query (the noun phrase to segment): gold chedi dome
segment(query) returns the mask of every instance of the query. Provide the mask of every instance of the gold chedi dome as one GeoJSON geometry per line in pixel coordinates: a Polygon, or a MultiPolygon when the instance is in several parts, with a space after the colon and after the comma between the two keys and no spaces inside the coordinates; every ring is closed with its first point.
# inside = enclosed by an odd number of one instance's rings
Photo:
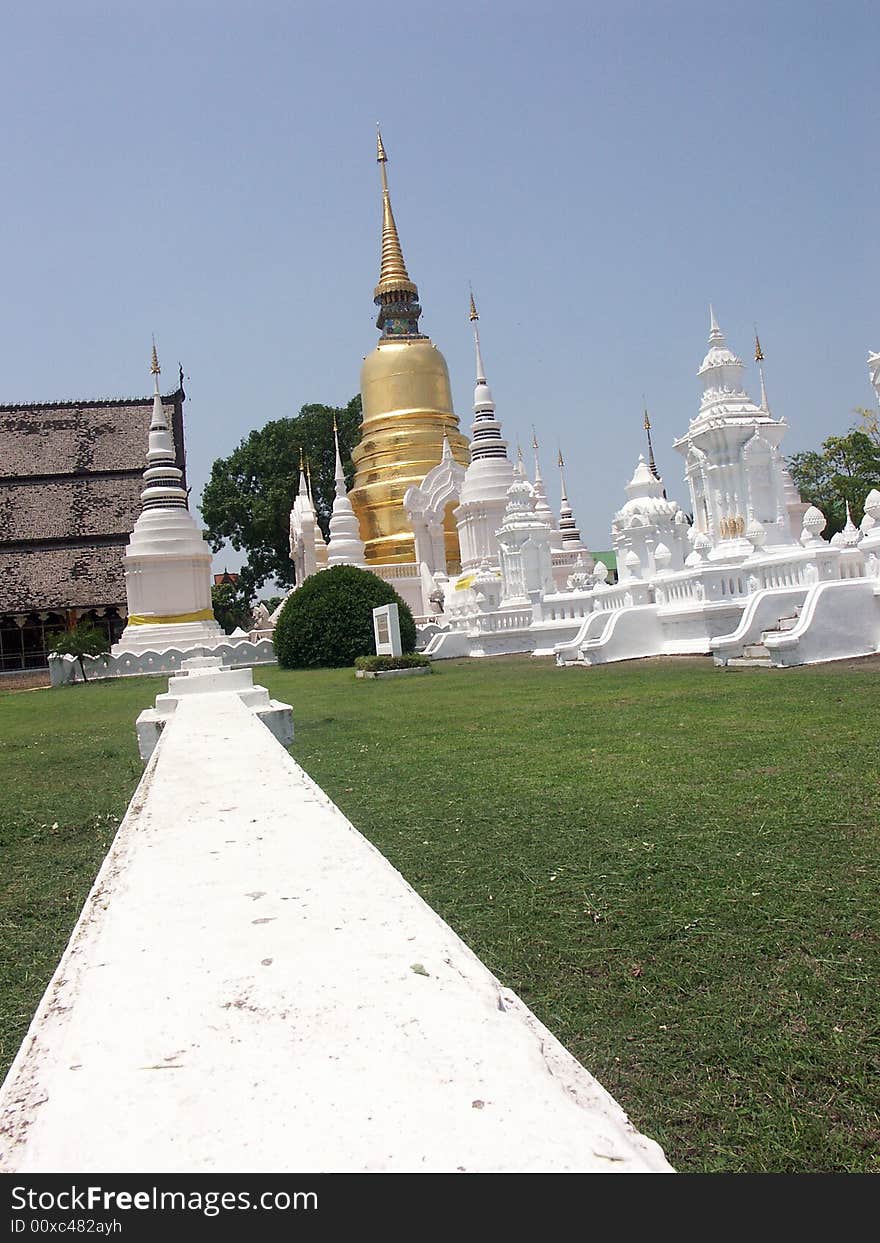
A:
{"type": "MultiPolygon", "coordinates": [[[[352,453],[356,474],[349,498],[359,521],[367,564],[398,563],[415,560],[414,537],[403,506],[403,496],[410,486],[420,484],[425,475],[441,461],[444,437],[448,438],[453,457],[465,467],[469,460],[468,440],[459,432],[459,422],[453,408],[448,371],[444,357],[428,337],[419,332],[418,290],[407,271],[391,206],[386,170],[387,156],[379,134],[377,155],[382,177],[383,213],[381,271],[373,297],[379,310],[377,324],[382,334],[376,349],[365,358],[360,376],[363,411],[361,440],[352,453]]],[[[450,506],[444,518],[446,562],[453,569],[460,560],[458,537],[450,506]]]]}

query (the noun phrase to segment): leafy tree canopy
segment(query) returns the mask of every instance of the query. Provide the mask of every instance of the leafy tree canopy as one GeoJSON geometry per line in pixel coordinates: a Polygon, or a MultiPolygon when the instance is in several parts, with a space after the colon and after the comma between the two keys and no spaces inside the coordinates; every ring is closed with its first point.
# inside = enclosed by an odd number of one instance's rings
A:
{"type": "Polygon", "coordinates": [[[213,612],[216,620],[228,635],[237,628],[246,630],[250,628],[252,611],[247,597],[242,593],[239,584],[222,583],[213,585],[211,591],[213,612]]]}
{"type": "Polygon", "coordinates": [[[824,512],[828,524],[823,534],[827,539],[844,528],[846,520],[846,502],[849,502],[853,521],[858,525],[863,517],[865,499],[870,489],[880,487],[880,440],[875,441],[867,430],[855,428],[843,436],[831,436],[823,442],[821,452],[807,451],[796,454],[788,460],[788,469],[803,500],[815,505],[824,512]]]}
{"type": "Polygon", "coordinates": [[[405,653],[415,650],[416,628],[410,609],[389,584],[371,572],[350,565],[337,565],[312,575],[289,597],[280,614],[273,636],[279,665],[284,668],[333,667],[352,665],[357,657],[373,653],[375,648],[372,609],[386,604],[397,603],[402,646],[405,653]]]}
{"type": "Polygon", "coordinates": [[[292,586],[296,577],[289,556],[289,514],[298,488],[300,451],[310,464],[313,497],[320,526],[327,536],[335,491],[335,458],[332,421],[335,413],[339,432],[340,452],[347,485],[351,486],[354,474],[350,452],[360,438],[361,400],[359,393],[345,407],[335,408],[318,404],[304,405],[297,416],[275,420],[252,432],[229,456],[215,461],[199,507],[207,527],[206,538],[215,553],[228,541],[236,551],[246,550],[248,560],[239,573],[240,594],[251,600],[265,581],[274,576],[282,586],[292,586]]]}

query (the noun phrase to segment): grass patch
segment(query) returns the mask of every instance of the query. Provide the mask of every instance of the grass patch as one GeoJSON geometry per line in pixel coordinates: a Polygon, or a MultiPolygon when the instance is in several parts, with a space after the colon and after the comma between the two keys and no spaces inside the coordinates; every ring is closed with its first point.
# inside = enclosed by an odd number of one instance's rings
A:
{"type": "Polygon", "coordinates": [[[95,875],[143,771],[134,730],[135,717],[165,685],[162,680],[140,678],[44,690],[0,693],[0,1077],[17,1051],[38,1002],[56,966],[95,875]]]}
{"type": "MultiPolygon", "coordinates": [[[[356,682],[348,669],[307,672],[254,671],[275,697],[294,704],[294,756],[508,986],[513,987],[626,1108],[637,1125],[659,1140],[673,1164],[684,1170],[877,1170],[880,1145],[876,1087],[880,1065],[880,1025],[877,1018],[880,788],[876,760],[877,672],[866,668],[722,672],[699,660],[643,662],[586,670],[558,670],[546,662],[515,659],[440,663],[433,678],[356,682]]],[[[3,871],[4,987],[3,1034],[11,1057],[60,952],[113,828],[96,818],[121,815],[139,774],[133,717],[157,693],[156,681],[142,680],[0,697],[0,746],[14,745],[26,772],[12,788],[5,763],[0,788],[4,861],[11,841],[17,868],[3,871]]]]}

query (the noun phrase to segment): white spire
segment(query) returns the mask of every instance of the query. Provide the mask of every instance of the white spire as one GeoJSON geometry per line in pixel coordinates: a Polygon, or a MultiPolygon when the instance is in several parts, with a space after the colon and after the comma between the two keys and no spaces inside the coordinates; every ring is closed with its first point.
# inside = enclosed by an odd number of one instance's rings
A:
{"type": "Polygon", "coordinates": [[[345,497],[347,494],[344,475],[339,448],[338,431],[335,413],[333,419],[333,428],[335,451],[335,493],[337,497],[345,497]]]}
{"type": "Polygon", "coordinates": [[[333,425],[335,452],[335,495],[329,527],[329,540],[326,547],[328,565],[349,564],[363,567],[365,565],[364,544],[360,537],[359,523],[348,498],[339,447],[338,428],[334,414],[333,425]]]}
{"type": "Polygon", "coordinates": [[[759,369],[761,393],[761,399],[760,406],[761,410],[767,414],[770,413],[768,400],[766,392],[763,365],[759,363],[759,369]]]}
{"type": "Polygon", "coordinates": [[[477,385],[486,384],[485,370],[482,358],[478,326],[479,316],[476,308],[472,289],[470,295],[470,313],[469,317],[474,327],[474,333],[476,353],[476,381],[477,385]]]}
{"type": "Polygon", "coordinates": [[[697,374],[703,385],[703,394],[698,418],[707,417],[755,416],[760,410],[751,400],[743,385],[745,367],[741,359],[730,350],[720,328],[712,306],[710,304],[710,320],[709,349],[704,357],[697,374]]]}
{"type": "Polygon", "coordinates": [[[558,526],[563,550],[568,551],[574,551],[584,549],[581,539],[579,530],[576,525],[571,507],[567,497],[567,491],[564,470],[564,461],[561,448],[558,453],[558,466],[560,475],[561,493],[560,518],[558,526]]]}
{"type": "Polygon", "coordinates": [[[472,426],[472,439],[470,447],[472,463],[487,458],[507,459],[507,446],[501,435],[501,426],[495,414],[495,403],[487,381],[481,351],[478,327],[479,316],[475,304],[473,292],[470,293],[470,319],[473,325],[476,351],[476,380],[474,396],[474,409],[475,417],[472,426]]]}
{"type": "Polygon", "coordinates": [[[710,343],[715,343],[724,344],[724,338],[717,321],[712,304],[709,304],[710,320],[710,333],[709,337],[710,343]]]}
{"type": "Polygon", "coordinates": [[[534,454],[535,470],[534,484],[535,502],[535,511],[540,518],[547,523],[551,531],[551,547],[553,552],[562,550],[562,542],[553,512],[548,502],[545,485],[541,473],[539,455],[539,447],[535,429],[533,424],[533,435],[532,446],[534,454]]]}
{"type": "Polygon", "coordinates": [[[153,337],[151,364],[151,372],[154,378],[153,406],[149,434],[149,445],[146,457],[147,467],[143,475],[145,487],[141,495],[143,508],[187,508],[187,493],[181,485],[183,473],[177,466],[173,437],[164,408],[159,388],[160,369],[155,341],[153,337]]]}

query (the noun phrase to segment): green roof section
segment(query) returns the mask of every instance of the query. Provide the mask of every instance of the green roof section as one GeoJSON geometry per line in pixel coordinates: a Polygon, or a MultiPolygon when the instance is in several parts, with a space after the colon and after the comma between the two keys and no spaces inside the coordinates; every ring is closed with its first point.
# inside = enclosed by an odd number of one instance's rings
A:
{"type": "Polygon", "coordinates": [[[615,551],[593,551],[592,554],[595,562],[602,561],[609,570],[617,571],[617,560],[615,551]]]}

